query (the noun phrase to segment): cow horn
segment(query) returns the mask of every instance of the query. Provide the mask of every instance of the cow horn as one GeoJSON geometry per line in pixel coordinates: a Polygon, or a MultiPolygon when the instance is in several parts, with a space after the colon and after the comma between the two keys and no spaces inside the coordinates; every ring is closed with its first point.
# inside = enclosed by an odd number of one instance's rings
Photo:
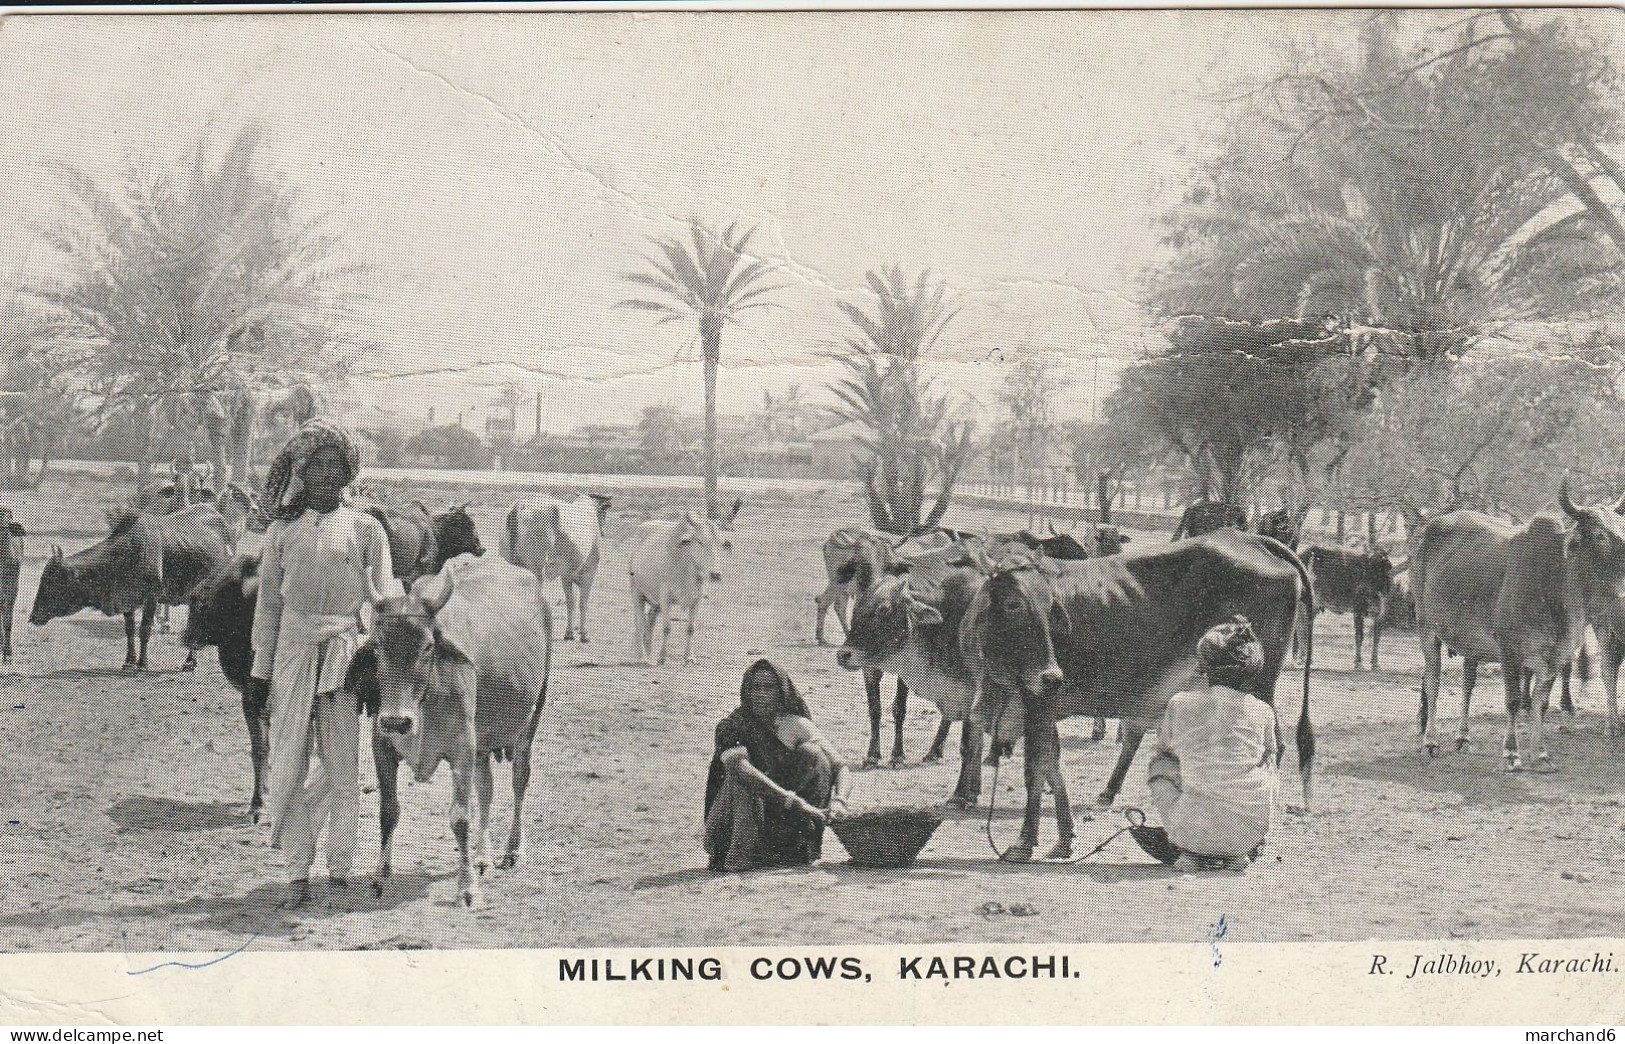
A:
{"type": "Polygon", "coordinates": [[[1612,510],[1618,514],[1625,514],[1625,495],[1622,495],[1620,499],[1614,504],[1612,510]]]}
{"type": "Polygon", "coordinates": [[[64,553],[62,547],[59,545],[53,545],[52,560],[60,563],[64,557],[64,553]]]}
{"type": "Polygon", "coordinates": [[[1566,473],[1561,484],[1558,499],[1559,505],[1565,513],[1577,520],[1583,518],[1582,512],[1574,504],[1570,497],[1569,490],[1569,479],[1566,473]]]}

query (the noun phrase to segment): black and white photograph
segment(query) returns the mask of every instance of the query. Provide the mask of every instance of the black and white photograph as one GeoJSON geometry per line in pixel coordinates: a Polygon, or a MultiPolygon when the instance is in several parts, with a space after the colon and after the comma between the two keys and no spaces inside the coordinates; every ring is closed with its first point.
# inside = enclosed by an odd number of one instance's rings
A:
{"type": "MultiPolygon", "coordinates": [[[[1625,639],[1625,35],[1617,9],[526,12],[9,15],[0,23],[0,778],[0,953],[19,955],[446,950],[628,950],[665,961],[722,947],[1030,947],[1016,978],[1065,945],[1194,944],[1215,968],[1229,944],[1371,943],[1374,979],[1481,974],[1471,944],[1609,937],[1625,904],[1625,742],[1616,693],[1625,639]]],[[[1533,974],[1617,974],[1625,956],[1532,947],[1533,974]]],[[[974,978],[987,970],[921,949],[919,977],[974,978]]],[[[857,956],[796,975],[854,978],[857,956]]]]}

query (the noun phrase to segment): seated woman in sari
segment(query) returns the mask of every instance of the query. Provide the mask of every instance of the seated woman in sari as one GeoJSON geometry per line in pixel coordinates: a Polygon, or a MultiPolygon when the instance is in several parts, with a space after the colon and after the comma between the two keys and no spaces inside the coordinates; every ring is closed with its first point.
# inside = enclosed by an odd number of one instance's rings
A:
{"type": "Polygon", "coordinates": [[[849,779],[840,755],[812,724],[809,710],[787,674],[770,660],[760,659],[744,672],[740,707],[718,724],[704,800],[706,843],[710,869],[732,872],[763,867],[806,865],[820,858],[824,825],[830,814],[844,812],[849,779]]]}

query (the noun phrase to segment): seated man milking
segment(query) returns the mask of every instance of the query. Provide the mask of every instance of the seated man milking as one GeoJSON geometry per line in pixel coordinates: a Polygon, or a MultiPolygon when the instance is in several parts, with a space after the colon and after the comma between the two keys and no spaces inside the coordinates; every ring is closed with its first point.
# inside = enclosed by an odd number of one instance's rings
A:
{"type": "Polygon", "coordinates": [[[840,755],[812,723],[809,710],[787,674],[769,660],[761,658],[747,669],[742,680],[740,707],[718,724],[704,799],[705,839],[710,869],[731,872],[768,867],[806,865],[820,858],[824,826],[830,814],[844,812],[850,779],[840,755]]]}
{"type": "Polygon", "coordinates": [[[1149,786],[1165,832],[1160,838],[1153,828],[1139,828],[1134,834],[1150,854],[1184,871],[1203,869],[1243,870],[1257,857],[1274,818],[1278,783],[1276,723],[1273,709],[1250,692],[1264,663],[1264,650],[1245,617],[1210,629],[1198,643],[1199,668],[1209,684],[1203,689],[1174,694],[1159,728],[1156,751],[1149,769],[1149,786]]]}

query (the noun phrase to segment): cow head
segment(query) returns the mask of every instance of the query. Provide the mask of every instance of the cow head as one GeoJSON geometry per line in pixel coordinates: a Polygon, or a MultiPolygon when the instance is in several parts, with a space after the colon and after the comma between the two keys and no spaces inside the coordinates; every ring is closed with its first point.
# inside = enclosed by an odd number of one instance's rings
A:
{"type": "Polygon", "coordinates": [[[1603,588],[1612,598],[1625,599],[1625,520],[1612,508],[1590,506],[1578,507],[1571,501],[1566,477],[1559,493],[1559,506],[1574,522],[1576,527],[1571,539],[1571,548],[1581,560],[1585,578],[1589,586],[1603,588]]]}
{"type": "Polygon", "coordinates": [[[697,584],[703,584],[706,580],[721,581],[722,575],[718,566],[718,545],[726,550],[731,549],[731,543],[720,537],[717,525],[706,520],[696,519],[692,513],[688,513],[679,521],[676,532],[676,545],[681,567],[692,571],[692,579],[697,584]]]}
{"type": "MultiPolygon", "coordinates": [[[[377,703],[376,728],[401,755],[413,762],[422,737],[426,702],[439,691],[452,690],[468,700],[474,696],[471,661],[436,623],[436,616],[452,593],[454,585],[448,580],[415,588],[415,594],[385,600],[377,605],[373,634],[368,642],[370,664],[364,659],[351,673],[369,669],[375,673],[377,703]]],[[[364,699],[371,694],[355,688],[364,699]]]]}
{"type": "MultiPolygon", "coordinates": [[[[968,663],[979,665],[986,686],[995,691],[1018,694],[1025,700],[1047,699],[1064,679],[1055,654],[1055,639],[1071,636],[1072,620],[1064,605],[1054,595],[1049,578],[1037,563],[1016,558],[999,563],[974,599],[961,622],[959,636],[961,652],[968,663]]],[[[995,714],[1002,708],[993,707],[989,709],[995,714]]]]}
{"type": "Polygon", "coordinates": [[[96,606],[99,602],[90,584],[65,557],[59,545],[47,561],[41,575],[30,617],[30,623],[37,626],[43,625],[54,619],[70,615],[84,608],[96,606]]]}
{"type": "MultiPolygon", "coordinates": [[[[849,672],[864,669],[890,670],[890,661],[906,649],[916,629],[941,625],[943,618],[938,608],[917,596],[911,587],[908,574],[904,572],[887,574],[876,583],[862,585],[862,593],[853,605],[851,622],[844,645],[836,652],[837,663],[849,672]]],[[[860,561],[859,566],[866,574],[869,564],[860,561]]]]}
{"type": "Polygon", "coordinates": [[[462,554],[484,555],[484,549],[474,522],[467,512],[468,504],[464,503],[433,517],[432,526],[436,552],[436,557],[432,571],[437,572],[450,559],[462,554]]]}
{"type": "Polygon", "coordinates": [[[1130,541],[1130,536],[1122,532],[1118,527],[1110,525],[1102,525],[1097,528],[1096,535],[1097,555],[1106,556],[1118,554],[1122,551],[1123,545],[1130,541]]]}

